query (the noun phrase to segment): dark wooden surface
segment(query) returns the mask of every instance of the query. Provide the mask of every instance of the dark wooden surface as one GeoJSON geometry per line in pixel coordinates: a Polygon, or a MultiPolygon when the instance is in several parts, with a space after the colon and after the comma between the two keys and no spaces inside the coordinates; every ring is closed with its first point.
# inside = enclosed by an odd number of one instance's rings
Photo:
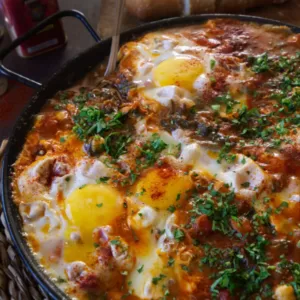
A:
{"type": "MultiPolygon", "coordinates": [[[[265,6],[258,8],[249,10],[244,13],[246,14],[260,16],[283,21],[296,25],[300,26],[300,0],[290,0],[284,4],[278,5],[265,6]]],[[[110,34],[109,26],[111,21],[114,17],[114,12],[113,8],[117,0],[101,0],[101,16],[100,21],[98,25],[98,31],[104,36],[109,36],[110,34]]],[[[135,26],[139,24],[138,20],[131,16],[125,14],[123,25],[124,30],[135,26]]]]}

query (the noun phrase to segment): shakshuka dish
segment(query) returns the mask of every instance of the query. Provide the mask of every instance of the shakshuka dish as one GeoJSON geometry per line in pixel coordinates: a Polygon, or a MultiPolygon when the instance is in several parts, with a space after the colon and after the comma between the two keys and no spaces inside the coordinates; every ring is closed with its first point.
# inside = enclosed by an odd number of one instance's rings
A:
{"type": "Polygon", "coordinates": [[[13,183],[14,200],[22,217],[24,234],[38,262],[58,286],[72,299],[184,300],[205,299],[272,299],[289,300],[300,299],[300,37],[285,27],[247,23],[228,19],[217,19],[198,25],[177,28],[161,29],[124,44],[120,50],[118,67],[114,74],[106,78],[95,77],[93,83],[86,83],[56,94],[35,117],[34,125],[14,166],[13,183]]]}

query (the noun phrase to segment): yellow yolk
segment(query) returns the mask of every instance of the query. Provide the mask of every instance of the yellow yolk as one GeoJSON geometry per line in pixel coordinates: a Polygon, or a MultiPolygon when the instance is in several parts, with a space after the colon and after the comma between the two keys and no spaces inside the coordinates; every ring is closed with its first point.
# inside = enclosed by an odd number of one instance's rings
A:
{"type": "Polygon", "coordinates": [[[171,58],[162,62],[154,69],[153,73],[155,84],[162,87],[165,86],[175,85],[181,87],[189,91],[193,91],[194,90],[193,86],[195,81],[204,71],[203,65],[201,63],[198,59],[187,57],[179,57],[175,58],[171,58]]]}
{"type": "Polygon", "coordinates": [[[122,207],[119,194],[115,189],[104,184],[100,184],[96,185],[88,185],[74,191],[66,200],[66,208],[70,217],[69,224],[65,232],[65,238],[64,257],[67,263],[76,260],[80,260],[88,263],[90,254],[95,250],[92,234],[94,229],[97,227],[111,224],[116,217],[122,213],[122,207]],[[72,234],[81,237],[78,239],[71,238],[72,234]]]}
{"type": "Polygon", "coordinates": [[[168,168],[163,168],[155,169],[149,172],[145,177],[141,179],[137,185],[136,189],[139,200],[148,205],[154,208],[162,209],[166,209],[170,206],[175,204],[185,196],[180,194],[184,191],[186,191],[191,188],[191,181],[189,176],[185,175],[176,173],[173,169],[166,167],[168,168]]]}

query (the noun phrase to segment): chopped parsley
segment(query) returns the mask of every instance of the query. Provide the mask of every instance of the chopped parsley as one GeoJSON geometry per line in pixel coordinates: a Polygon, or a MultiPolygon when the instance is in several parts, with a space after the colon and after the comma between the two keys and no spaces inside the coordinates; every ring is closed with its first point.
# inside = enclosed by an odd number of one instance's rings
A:
{"type": "Polygon", "coordinates": [[[214,68],[216,65],[216,61],[212,59],[211,61],[210,59],[210,68],[213,69],[214,69],[214,68]]]}
{"type": "Polygon", "coordinates": [[[226,93],[226,94],[219,96],[216,99],[217,102],[221,104],[225,104],[226,108],[226,113],[232,113],[234,106],[239,103],[238,101],[234,100],[230,94],[231,93],[226,93]]]}
{"type": "Polygon", "coordinates": [[[239,299],[248,299],[248,297],[254,293],[258,292],[264,288],[263,282],[270,276],[268,265],[264,263],[265,258],[261,252],[264,252],[265,241],[261,240],[261,244],[257,248],[253,247],[255,251],[250,251],[251,255],[256,258],[258,262],[256,266],[248,267],[247,258],[242,250],[238,248],[225,248],[223,249],[215,248],[209,245],[204,245],[205,257],[200,260],[200,269],[205,265],[218,270],[212,277],[214,281],[210,288],[213,296],[217,296],[220,290],[226,289],[232,294],[239,290],[241,292],[239,299]]]}
{"type": "Polygon", "coordinates": [[[293,281],[290,283],[293,288],[296,295],[297,299],[300,298],[300,263],[297,263],[293,262],[292,265],[291,272],[293,276],[293,281]]]}
{"type": "Polygon", "coordinates": [[[242,187],[247,188],[250,186],[250,182],[245,182],[241,184],[242,187]]]}
{"type": "Polygon", "coordinates": [[[209,78],[211,83],[214,84],[216,83],[216,78],[213,76],[212,76],[209,78]]]}
{"type": "Polygon", "coordinates": [[[142,273],[144,268],[144,265],[141,265],[137,270],[138,273],[142,273]]]}
{"type": "Polygon", "coordinates": [[[170,267],[174,265],[175,261],[175,259],[171,257],[169,257],[168,262],[168,266],[170,267]]]}
{"type": "Polygon", "coordinates": [[[136,182],[138,175],[135,173],[131,171],[130,172],[130,178],[131,184],[134,184],[136,182]]]}
{"type": "Polygon", "coordinates": [[[245,249],[254,262],[258,262],[258,263],[266,260],[265,252],[265,248],[269,243],[263,236],[259,235],[256,237],[256,241],[245,248],[245,249]]]}
{"type": "Polygon", "coordinates": [[[176,228],[174,231],[174,239],[178,242],[183,241],[185,237],[185,235],[184,231],[180,230],[182,229],[176,228]]]}
{"type": "Polygon", "coordinates": [[[80,92],[80,94],[75,96],[73,99],[74,103],[81,105],[85,103],[89,98],[89,94],[87,93],[86,93],[85,89],[82,89],[80,92]]]}
{"type": "Polygon", "coordinates": [[[181,264],[181,269],[187,272],[191,271],[190,270],[188,266],[184,264],[181,264]]]}
{"type": "Polygon", "coordinates": [[[154,277],[152,278],[152,282],[155,286],[156,285],[163,279],[166,278],[166,275],[162,274],[158,275],[160,276],[154,277]]]}
{"type": "Polygon", "coordinates": [[[211,106],[212,110],[216,111],[214,112],[219,112],[221,107],[219,104],[215,104],[211,106]]]}
{"type": "Polygon", "coordinates": [[[139,196],[140,196],[144,195],[146,192],[146,190],[143,186],[141,190],[139,193],[136,193],[137,198],[139,196]]]}
{"type": "Polygon", "coordinates": [[[220,152],[219,151],[219,155],[217,161],[219,164],[221,163],[223,159],[228,163],[230,163],[234,162],[236,158],[236,154],[229,153],[231,152],[232,146],[229,142],[225,142],[225,143],[220,152]]]}
{"type": "Polygon", "coordinates": [[[280,214],[283,210],[289,206],[288,202],[284,201],[281,202],[281,203],[274,211],[275,214],[280,214]]]}
{"type": "Polygon", "coordinates": [[[276,130],[279,135],[284,135],[289,131],[285,128],[285,124],[284,120],[280,121],[276,126],[276,130]]]}
{"type": "Polygon", "coordinates": [[[59,141],[60,139],[60,143],[65,143],[66,142],[66,138],[64,137],[60,137],[59,141]]]}
{"type": "Polygon", "coordinates": [[[117,158],[123,154],[125,154],[127,146],[132,142],[132,138],[127,134],[124,135],[122,132],[113,132],[111,133],[105,137],[104,141],[104,148],[106,152],[114,158],[117,158]]]}
{"type": "Polygon", "coordinates": [[[279,264],[279,266],[281,270],[278,270],[279,273],[283,271],[285,271],[289,272],[292,276],[292,281],[288,283],[293,287],[295,295],[296,295],[296,299],[299,299],[300,297],[300,263],[289,261],[283,256],[282,255],[282,260],[279,264]]]}
{"type": "Polygon", "coordinates": [[[111,240],[110,243],[112,245],[120,245],[120,241],[117,239],[113,240],[111,240]]]}
{"type": "Polygon", "coordinates": [[[176,207],[173,205],[172,205],[168,207],[167,210],[172,213],[174,213],[176,211],[176,207]]]}
{"type": "Polygon", "coordinates": [[[231,226],[230,221],[232,217],[237,217],[238,212],[237,207],[234,201],[235,195],[233,191],[226,192],[222,192],[214,190],[213,187],[209,187],[209,191],[205,193],[201,196],[194,196],[192,200],[193,208],[191,212],[197,215],[207,215],[212,222],[212,230],[221,232],[226,235],[231,235],[235,232],[231,226]]]}
{"type": "Polygon", "coordinates": [[[274,231],[273,225],[272,227],[270,220],[270,216],[272,212],[272,209],[270,208],[265,211],[259,214],[254,214],[252,218],[252,223],[256,232],[258,232],[260,227],[263,226],[264,226],[270,229],[272,233],[276,233],[274,231]]]}
{"type": "Polygon", "coordinates": [[[137,159],[138,164],[139,162],[140,168],[146,168],[155,164],[155,163],[159,157],[161,152],[167,148],[167,144],[163,141],[157,133],[154,133],[151,137],[149,141],[144,144],[142,148],[140,148],[141,153],[141,157],[137,159]]]}
{"type": "Polygon", "coordinates": [[[74,124],[73,131],[79,139],[97,145],[96,149],[91,153],[105,151],[114,158],[118,158],[122,154],[126,153],[126,148],[132,141],[130,134],[122,132],[126,119],[126,115],[120,112],[111,114],[107,114],[103,111],[95,107],[83,107],[78,114],[73,117],[74,124]]]}
{"type": "Polygon", "coordinates": [[[270,63],[268,53],[265,53],[257,57],[253,58],[252,59],[252,68],[253,72],[258,73],[263,73],[270,70],[270,63]]]}
{"type": "Polygon", "coordinates": [[[111,178],[109,177],[102,177],[98,179],[97,178],[96,183],[100,184],[98,183],[107,183],[107,181],[111,178]]]}
{"type": "Polygon", "coordinates": [[[91,136],[97,135],[101,135],[105,132],[113,129],[120,128],[123,124],[124,118],[125,116],[120,112],[108,115],[101,110],[95,107],[83,107],[79,112],[73,119],[75,124],[73,130],[78,137],[83,140],[91,136]]]}

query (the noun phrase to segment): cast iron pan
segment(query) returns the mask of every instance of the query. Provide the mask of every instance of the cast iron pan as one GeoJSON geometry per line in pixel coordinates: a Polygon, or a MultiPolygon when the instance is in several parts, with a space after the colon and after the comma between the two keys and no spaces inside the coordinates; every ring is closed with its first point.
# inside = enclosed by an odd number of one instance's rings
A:
{"type": "MultiPolygon", "coordinates": [[[[39,89],[19,117],[11,133],[4,157],[2,167],[2,205],[8,227],[12,240],[15,245],[19,255],[29,271],[46,293],[53,299],[69,299],[50,279],[43,271],[35,259],[22,234],[22,223],[17,208],[14,204],[12,199],[11,178],[12,167],[22,149],[26,136],[33,124],[33,117],[40,111],[47,100],[53,96],[57,91],[69,88],[78,80],[82,78],[93,68],[103,61],[105,57],[109,55],[111,39],[100,40],[82,14],[76,11],[65,11],[57,14],[44,21],[37,29],[30,32],[13,44],[7,49],[0,53],[0,62],[13,49],[21,42],[27,39],[31,34],[40,30],[46,25],[64,16],[74,16],[80,19],[88,29],[98,43],[94,46],[74,58],[52,76],[46,84],[42,85],[36,82],[12,72],[0,64],[0,72],[35,87],[39,87],[39,89]]],[[[207,14],[197,16],[183,17],[167,19],[146,24],[126,32],[121,35],[121,44],[129,41],[146,32],[173,26],[181,26],[195,24],[204,22],[210,19],[221,18],[230,18],[248,22],[253,22],[264,24],[282,25],[287,26],[295,33],[300,33],[300,28],[277,21],[263,18],[241,15],[207,14]]]]}

